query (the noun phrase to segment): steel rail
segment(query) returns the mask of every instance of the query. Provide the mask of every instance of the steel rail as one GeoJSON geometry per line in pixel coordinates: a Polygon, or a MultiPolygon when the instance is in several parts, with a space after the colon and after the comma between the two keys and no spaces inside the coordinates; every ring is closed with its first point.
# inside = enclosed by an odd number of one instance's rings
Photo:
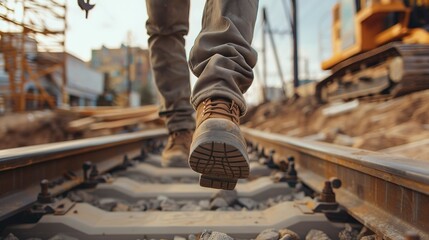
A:
{"type": "Polygon", "coordinates": [[[73,172],[74,177],[50,189],[51,194],[56,195],[68,190],[83,182],[82,165],[85,161],[90,161],[97,166],[99,172],[105,172],[119,165],[123,162],[124,155],[133,156],[138,156],[143,146],[143,142],[147,140],[165,137],[167,133],[166,129],[147,130],[146,131],[109,136],[47,144],[3,150],[0,150],[0,221],[5,219],[34,203],[40,190],[39,184],[42,179],[46,179],[51,180],[61,178],[67,173],[73,172]]]}
{"type": "Polygon", "coordinates": [[[417,232],[422,239],[429,239],[429,163],[357,149],[337,146],[330,144],[310,141],[306,141],[277,134],[269,133],[243,127],[242,129],[247,140],[266,149],[276,151],[274,161],[278,163],[289,156],[294,156],[299,179],[317,192],[321,192],[325,181],[332,177],[337,177],[343,182],[340,189],[335,190],[337,202],[346,209],[355,218],[384,239],[403,239],[407,232],[412,231],[417,232]]]}

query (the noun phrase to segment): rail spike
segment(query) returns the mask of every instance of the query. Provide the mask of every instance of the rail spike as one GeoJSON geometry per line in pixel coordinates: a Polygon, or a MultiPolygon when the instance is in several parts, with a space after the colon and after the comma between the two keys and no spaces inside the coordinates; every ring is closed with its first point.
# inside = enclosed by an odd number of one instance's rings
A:
{"type": "Polygon", "coordinates": [[[84,188],[93,188],[99,183],[98,179],[99,173],[96,165],[92,164],[92,163],[88,161],[84,163],[82,167],[83,169],[84,180],[82,186],[84,188]]]}
{"type": "Polygon", "coordinates": [[[288,159],[288,164],[287,177],[287,181],[289,185],[289,186],[294,188],[298,182],[298,174],[295,167],[295,161],[294,157],[290,156],[288,159]]]}
{"type": "Polygon", "coordinates": [[[348,215],[346,214],[341,211],[338,211],[340,205],[336,202],[336,198],[335,193],[333,190],[334,188],[338,189],[342,186],[341,180],[336,177],[332,177],[324,182],[324,187],[322,191],[319,196],[314,200],[316,201],[311,201],[309,204],[309,208],[310,208],[315,212],[320,212],[331,213],[329,214],[333,216],[332,217],[342,218],[345,217],[341,215],[348,215]]]}
{"type": "Polygon", "coordinates": [[[40,183],[41,191],[38,195],[37,199],[39,203],[44,204],[46,204],[53,203],[53,199],[51,194],[49,191],[49,182],[47,179],[43,179],[40,183]]]}
{"type": "Polygon", "coordinates": [[[268,168],[273,169],[280,169],[278,165],[276,164],[274,160],[274,156],[276,152],[275,150],[271,150],[270,153],[270,154],[266,160],[265,164],[268,168]]]}

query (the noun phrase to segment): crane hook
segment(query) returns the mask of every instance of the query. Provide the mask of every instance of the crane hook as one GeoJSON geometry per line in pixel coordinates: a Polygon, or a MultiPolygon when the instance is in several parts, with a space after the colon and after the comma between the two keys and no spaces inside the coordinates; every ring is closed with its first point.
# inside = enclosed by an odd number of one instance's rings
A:
{"type": "Polygon", "coordinates": [[[79,7],[83,10],[85,11],[85,15],[87,20],[89,11],[93,9],[95,5],[96,4],[90,4],[90,0],[87,0],[85,3],[85,0],[77,0],[78,2],[79,7]]]}

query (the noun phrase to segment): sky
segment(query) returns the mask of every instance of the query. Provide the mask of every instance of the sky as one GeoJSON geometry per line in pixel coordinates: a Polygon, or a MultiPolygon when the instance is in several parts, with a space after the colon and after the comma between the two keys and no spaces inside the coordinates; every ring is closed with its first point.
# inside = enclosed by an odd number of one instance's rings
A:
{"type": "MultiPolygon", "coordinates": [[[[96,4],[95,8],[89,13],[89,18],[85,20],[85,14],[78,6],[76,0],[68,0],[68,27],[66,45],[67,51],[88,62],[91,57],[91,49],[98,49],[104,46],[111,48],[118,48],[122,44],[128,42],[127,35],[131,32],[131,45],[147,48],[147,38],[145,23],[147,17],[145,0],[91,0],[91,3],[96,4]]],[[[330,40],[331,10],[336,0],[298,0],[298,14],[299,38],[300,74],[302,78],[321,79],[325,74],[320,69],[320,63],[322,59],[326,59],[330,54],[330,40]],[[305,71],[304,62],[308,61],[308,71],[305,71]]],[[[290,9],[290,0],[260,0],[258,17],[254,34],[253,47],[259,52],[262,47],[261,9],[265,7],[273,31],[281,66],[286,80],[291,82],[292,76],[292,46],[289,23],[286,16],[285,5],[290,9]]],[[[186,49],[188,54],[201,27],[201,21],[205,0],[191,0],[190,21],[190,30],[186,40],[186,49]]],[[[268,74],[267,85],[272,86],[280,86],[280,80],[276,69],[271,47],[268,41],[267,46],[267,70],[268,74]]],[[[257,94],[260,81],[256,76],[254,84],[249,91],[249,95],[257,94]]],[[[258,72],[262,72],[261,61],[261,54],[259,54],[259,60],[256,67],[258,72]]],[[[196,79],[193,77],[190,82],[194,83],[196,79]]]]}

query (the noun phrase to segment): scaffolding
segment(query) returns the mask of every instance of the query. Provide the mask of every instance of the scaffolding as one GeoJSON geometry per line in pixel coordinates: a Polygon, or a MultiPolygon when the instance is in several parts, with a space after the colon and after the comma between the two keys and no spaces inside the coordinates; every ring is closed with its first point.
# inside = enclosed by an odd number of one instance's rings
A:
{"type": "Polygon", "coordinates": [[[65,51],[66,31],[66,15],[67,11],[66,0],[1,0],[0,5],[0,70],[7,79],[2,82],[0,77],[0,108],[3,103],[3,110],[19,112],[32,108],[51,108],[68,102],[68,96],[66,92],[66,55],[65,51]],[[46,79],[58,89],[61,94],[56,95],[48,91],[41,82],[42,78],[46,79]],[[28,89],[29,84],[32,88],[28,89]]]}

